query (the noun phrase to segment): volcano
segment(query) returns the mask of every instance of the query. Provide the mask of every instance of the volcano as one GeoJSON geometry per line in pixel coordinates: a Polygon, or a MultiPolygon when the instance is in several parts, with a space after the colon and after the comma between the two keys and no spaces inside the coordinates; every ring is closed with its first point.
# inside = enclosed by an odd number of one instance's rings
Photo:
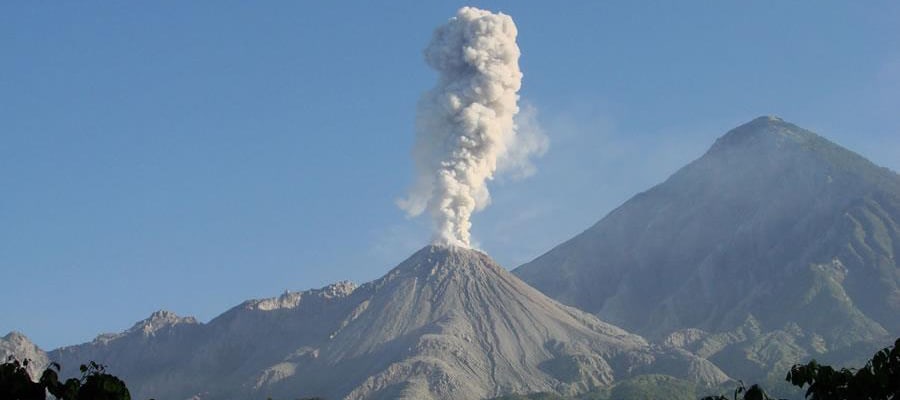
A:
{"type": "Polygon", "coordinates": [[[641,337],[604,322],[590,314],[558,303],[521,281],[482,252],[455,246],[426,246],[379,279],[359,286],[344,282],[319,289],[245,302],[205,324],[166,312],[158,312],[123,333],[102,335],[92,342],[51,351],[48,359],[60,362],[69,373],[88,358],[107,365],[127,382],[137,398],[207,399],[321,396],[332,399],[482,399],[503,394],[541,392],[575,394],[612,385],[615,381],[647,373],[661,373],[713,386],[729,378],[710,362],[682,349],[652,345],[641,337]]]}
{"type": "Polygon", "coordinates": [[[775,117],[760,117],[725,134],[700,158],[681,169],[663,183],[633,197],[590,228],[515,271],[519,277],[554,298],[637,333],[689,349],[712,360],[731,375],[748,379],[771,374],[780,380],[791,364],[811,357],[854,365],[840,354],[868,354],[891,343],[900,333],[900,224],[900,176],[812,132],[775,117]]]}
{"type": "Polygon", "coordinates": [[[686,377],[720,382],[726,378],[713,366],[682,354],[655,354],[645,340],[578,310],[559,304],[527,285],[480,252],[459,247],[430,246],[421,250],[380,279],[358,289],[354,294],[359,310],[323,349],[322,354],[330,360],[366,360],[365,364],[379,366],[374,370],[360,371],[359,378],[366,377],[347,395],[351,398],[481,398],[508,393],[550,392],[575,393],[611,384],[617,378],[656,369],[686,377]]]}

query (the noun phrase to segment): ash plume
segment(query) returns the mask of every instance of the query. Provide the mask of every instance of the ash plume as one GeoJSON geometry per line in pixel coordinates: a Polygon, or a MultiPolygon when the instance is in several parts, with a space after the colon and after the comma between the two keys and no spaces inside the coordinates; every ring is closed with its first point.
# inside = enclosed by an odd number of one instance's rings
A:
{"type": "Polygon", "coordinates": [[[433,219],[436,243],[449,244],[470,247],[471,215],[489,205],[490,195],[486,185],[498,171],[516,176],[527,176],[534,168],[527,159],[532,155],[543,153],[547,146],[547,140],[533,122],[533,112],[521,123],[517,123],[519,90],[522,78],[518,63],[520,51],[516,43],[517,29],[510,16],[465,6],[445,24],[437,28],[424,53],[427,64],[439,73],[437,85],[422,95],[418,105],[416,125],[416,139],[413,151],[416,179],[407,197],[398,201],[398,205],[412,217],[427,211],[433,219]]]}

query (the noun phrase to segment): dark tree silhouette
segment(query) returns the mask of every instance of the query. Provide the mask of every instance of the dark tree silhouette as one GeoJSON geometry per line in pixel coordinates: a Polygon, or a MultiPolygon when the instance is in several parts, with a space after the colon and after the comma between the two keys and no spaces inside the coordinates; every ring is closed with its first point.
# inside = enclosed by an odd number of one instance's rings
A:
{"type": "Polygon", "coordinates": [[[22,363],[11,356],[6,363],[0,365],[0,399],[9,400],[45,400],[47,391],[59,400],[131,400],[130,394],[124,382],[120,379],[105,372],[105,366],[91,361],[88,365],[80,365],[81,378],[71,378],[63,382],[59,380],[60,365],[52,362],[45,370],[38,381],[34,382],[27,370],[30,361],[26,359],[22,363]]]}
{"type": "Polygon", "coordinates": [[[0,398],[14,400],[44,400],[45,396],[45,389],[43,385],[33,382],[27,370],[30,361],[27,359],[21,362],[11,356],[6,363],[0,364],[0,398]]]}
{"type": "Polygon", "coordinates": [[[837,370],[827,365],[820,365],[814,360],[804,365],[795,365],[787,375],[786,379],[792,384],[801,388],[807,385],[806,398],[810,400],[834,400],[855,399],[878,400],[900,400],[900,337],[893,345],[878,351],[864,367],[857,370],[844,369],[837,370]]]}
{"type": "Polygon", "coordinates": [[[771,397],[759,386],[754,384],[748,388],[744,386],[743,382],[739,382],[738,388],[734,391],[732,399],[730,399],[724,395],[704,397],[700,400],[738,400],[740,395],[744,395],[739,399],[748,400],[776,400],[771,397]]]}
{"type": "MultiPolygon", "coordinates": [[[[798,364],[793,366],[786,376],[787,381],[800,388],[808,386],[805,396],[808,400],[900,400],[900,337],[893,345],[876,352],[867,364],[858,370],[844,368],[837,370],[830,366],[819,364],[815,359],[806,364],[798,364]]],[[[742,382],[734,394],[733,400],[737,400],[742,393],[742,400],[773,400],[757,385],[745,388],[742,382]]],[[[729,400],[725,395],[704,397],[700,400],[729,400]]]]}

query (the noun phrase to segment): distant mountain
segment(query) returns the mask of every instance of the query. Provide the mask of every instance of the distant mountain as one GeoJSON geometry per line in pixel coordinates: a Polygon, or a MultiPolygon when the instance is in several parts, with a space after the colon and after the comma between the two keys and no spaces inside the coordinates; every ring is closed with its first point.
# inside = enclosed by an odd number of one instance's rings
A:
{"type": "Polygon", "coordinates": [[[559,301],[589,311],[610,322],[675,347],[688,349],[714,361],[732,376],[745,378],[783,372],[791,363],[804,358],[847,360],[849,354],[869,354],[871,349],[887,345],[900,329],[900,176],[813,133],[774,117],[761,117],[735,129],[718,139],[705,155],[678,171],[662,184],[637,195],[580,234],[513,272],[519,277],[559,301]]]}
{"type": "MultiPolygon", "coordinates": [[[[321,289],[298,292],[287,292],[276,298],[246,301],[205,324],[165,311],[159,311],[120,334],[105,334],[88,343],[66,347],[49,352],[50,359],[62,363],[64,374],[76,374],[78,365],[90,359],[110,366],[111,372],[123,378],[136,398],[182,399],[233,398],[237,394],[256,394],[266,386],[292,374],[294,370],[286,370],[289,361],[314,359],[316,347],[331,335],[341,320],[353,310],[353,306],[341,301],[355,290],[356,286],[349,282],[340,282],[321,289]]],[[[297,398],[295,393],[286,398],[297,398]]],[[[266,398],[262,395],[252,398],[266,398]]]]}
{"type": "Polygon", "coordinates": [[[9,356],[15,357],[20,361],[29,360],[30,362],[27,368],[29,374],[33,377],[39,377],[43,370],[49,363],[46,353],[31,341],[24,335],[18,332],[11,332],[5,336],[0,337],[0,362],[6,362],[9,356]]]}
{"type": "Polygon", "coordinates": [[[110,371],[126,380],[135,398],[191,399],[276,398],[286,399],[312,395],[335,399],[482,399],[510,393],[550,392],[570,395],[610,386],[615,382],[648,373],[660,373],[711,386],[729,380],[715,365],[682,349],[652,345],[643,339],[576,309],[564,306],[530,287],[481,252],[455,247],[427,246],[376,281],[357,287],[349,283],[262,300],[248,301],[205,324],[160,311],[121,334],[102,335],[92,342],[51,351],[48,359],[62,363],[66,374],[74,374],[79,364],[91,360],[110,365],[110,371]]]}

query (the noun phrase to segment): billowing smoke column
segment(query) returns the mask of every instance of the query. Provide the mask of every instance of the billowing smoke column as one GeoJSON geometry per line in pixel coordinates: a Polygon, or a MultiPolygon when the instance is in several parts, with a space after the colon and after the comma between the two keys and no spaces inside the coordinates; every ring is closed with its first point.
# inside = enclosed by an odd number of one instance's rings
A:
{"type": "Polygon", "coordinates": [[[519,110],[517,103],[522,76],[518,64],[520,52],[516,43],[517,29],[510,16],[469,7],[459,9],[456,16],[437,29],[424,53],[427,64],[439,72],[438,84],[420,98],[416,123],[417,135],[413,153],[417,177],[408,197],[399,201],[398,205],[412,216],[428,211],[435,222],[435,242],[470,247],[470,216],[490,203],[486,181],[493,179],[499,167],[503,171],[519,166],[528,166],[527,158],[530,154],[543,151],[547,141],[521,137],[514,119],[519,110]]]}

